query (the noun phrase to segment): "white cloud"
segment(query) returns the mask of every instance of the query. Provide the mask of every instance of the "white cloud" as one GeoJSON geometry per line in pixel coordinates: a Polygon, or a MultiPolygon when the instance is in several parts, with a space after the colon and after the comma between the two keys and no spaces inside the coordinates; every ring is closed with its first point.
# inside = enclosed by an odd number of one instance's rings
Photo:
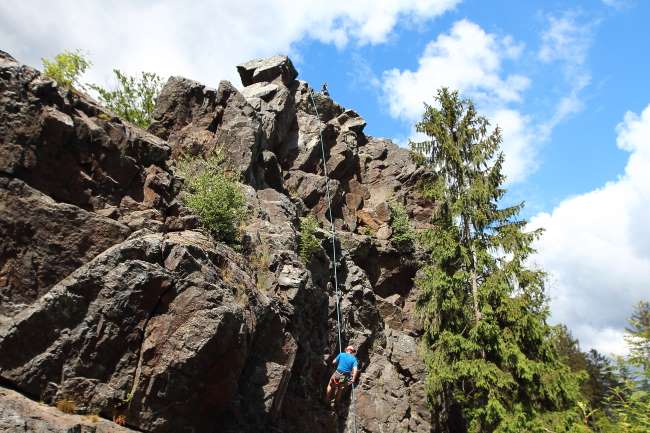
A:
{"type": "Polygon", "coordinates": [[[494,124],[499,126],[502,130],[503,141],[502,148],[506,158],[504,165],[504,171],[510,183],[519,181],[524,179],[537,168],[538,163],[536,150],[535,146],[537,141],[530,117],[516,110],[505,108],[495,109],[491,114],[490,117],[494,124]]]}
{"type": "Polygon", "coordinates": [[[622,353],[625,349],[621,338],[623,329],[635,303],[640,300],[650,298],[650,172],[650,105],[640,115],[628,112],[617,128],[617,147],[630,153],[624,175],[596,190],[563,201],[550,213],[542,213],[531,219],[531,227],[545,227],[546,231],[538,246],[538,253],[534,260],[551,274],[550,285],[551,307],[554,321],[566,323],[586,348],[593,347],[604,352],[622,353]]]}
{"type": "Polygon", "coordinates": [[[591,82],[591,75],[585,65],[588,53],[593,41],[594,29],[599,21],[585,19],[576,11],[564,11],[561,15],[547,17],[547,27],[541,37],[541,46],[538,53],[538,59],[544,63],[558,63],[562,69],[565,81],[569,89],[556,105],[553,115],[540,126],[542,135],[548,137],[555,126],[570,116],[581,111],[584,106],[581,93],[591,82]]]}
{"type": "Polygon", "coordinates": [[[61,0],[41,0],[37,1],[0,1],[0,47],[26,63],[40,67],[40,57],[50,57],[63,50],[78,48],[89,52],[95,65],[88,78],[93,81],[106,82],[116,67],[132,73],[142,70],[155,71],[162,75],[181,75],[214,85],[221,79],[229,79],[239,84],[234,65],[255,57],[291,52],[293,44],[307,37],[342,47],[348,44],[377,44],[385,41],[399,22],[410,23],[431,19],[455,7],[461,0],[336,0],[325,2],[315,0],[294,2],[289,0],[214,1],[210,2],[179,1],[121,2],[118,7],[110,2],[72,2],[61,0]]]}
{"type": "Polygon", "coordinates": [[[503,148],[506,155],[504,171],[511,183],[521,180],[535,167],[534,134],[526,131],[532,131],[530,118],[508,105],[522,100],[522,95],[531,82],[526,76],[516,74],[504,75],[502,70],[504,61],[519,58],[524,45],[515,43],[510,36],[502,37],[485,32],[479,25],[467,20],[462,20],[455,23],[448,34],[442,34],[428,44],[420,58],[418,68],[414,71],[393,69],[385,72],[383,89],[391,115],[412,124],[421,118],[424,102],[432,103],[435,90],[443,86],[459,90],[464,96],[471,97],[492,122],[502,127],[504,134],[503,148]]]}
{"type": "Polygon", "coordinates": [[[542,34],[542,43],[538,56],[543,62],[562,61],[572,65],[579,65],[585,63],[587,52],[591,44],[592,28],[593,24],[578,22],[579,15],[575,12],[571,11],[566,11],[559,16],[548,16],[548,27],[542,34]]]}

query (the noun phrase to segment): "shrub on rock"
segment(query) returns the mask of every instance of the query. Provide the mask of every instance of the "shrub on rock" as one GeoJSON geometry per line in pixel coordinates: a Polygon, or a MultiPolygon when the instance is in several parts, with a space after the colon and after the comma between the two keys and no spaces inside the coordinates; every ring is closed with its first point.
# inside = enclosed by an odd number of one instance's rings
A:
{"type": "Polygon", "coordinates": [[[72,52],[67,50],[56,55],[52,61],[43,57],[42,62],[44,68],[43,73],[47,76],[55,80],[60,86],[68,89],[75,85],[83,89],[83,85],[79,81],[80,76],[93,64],[86,58],[80,50],[72,52]]]}
{"type": "Polygon", "coordinates": [[[240,186],[233,176],[223,169],[223,158],[219,155],[214,155],[205,159],[200,158],[186,159],[179,162],[178,167],[181,173],[185,177],[187,193],[184,198],[185,205],[198,215],[202,225],[218,240],[230,245],[239,245],[239,227],[246,216],[246,201],[240,186]]]}
{"type": "Polygon", "coordinates": [[[320,248],[320,242],[315,233],[318,227],[318,222],[316,218],[313,214],[309,214],[309,215],[301,219],[300,227],[301,231],[300,231],[299,254],[301,259],[305,264],[309,262],[314,252],[320,248]]]}

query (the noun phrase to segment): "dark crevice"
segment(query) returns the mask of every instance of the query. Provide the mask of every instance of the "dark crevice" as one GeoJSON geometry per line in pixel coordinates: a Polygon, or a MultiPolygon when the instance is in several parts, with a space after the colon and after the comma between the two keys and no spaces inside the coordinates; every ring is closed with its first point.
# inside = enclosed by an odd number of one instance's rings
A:
{"type": "Polygon", "coordinates": [[[0,387],[8,389],[14,391],[27,398],[34,401],[39,401],[39,396],[31,393],[27,392],[20,388],[15,383],[4,377],[0,375],[0,387]]]}

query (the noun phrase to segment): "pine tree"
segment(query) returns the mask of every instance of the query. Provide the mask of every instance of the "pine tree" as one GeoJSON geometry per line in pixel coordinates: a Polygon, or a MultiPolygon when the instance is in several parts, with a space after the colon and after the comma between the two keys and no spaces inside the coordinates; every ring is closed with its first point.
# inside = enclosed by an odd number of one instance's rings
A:
{"type": "Polygon", "coordinates": [[[458,93],[443,89],[438,90],[436,100],[440,107],[427,106],[422,121],[416,125],[417,131],[428,136],[426,141],[411,144],[415,160],[433,169],[434,177],[422,184],[423,194],[437,203],[431,227],[420,235],[420,242],[430,253],[419,274],[416,283],[420,291],[417,308],[425,326],[422,343],[428,373],[426,387],[429,401],[437,416],[436,431],[482,432],[567,431],[576,419],[576,403],[579,393],[577,378],[560,360],[551,337],[551,328],[546,322],[548,312],[544,290],[544,272],[526,267],[526,259],[534,252],[532,242],[541,235],[541,230],[525,232],[526,221],[517,217],[524,204],[501,208],[499,203],[504,194],[503,155],[500,151],[501,131],[497,128],[490,132],[488,119],[478,115],[472,101],[459,98],[458,93]]]}
{"type": "Polygon", "coordinates": [[[635,306],[634,311],[629,320],[629,327],[626,328],[626,334],[625,339],[630,349],[630,355],[629,359],[630,363],[640,369],[643,376],[643,388],[650,391],[650,302],[641,301],[635,306]]]}
{"type": "Polygon", "coordinates": [[[606,398],[611,394],[611,390],[621,386],[623,381],[619,376],[611,360],[594,349],[592,349],[585,354],[587,363],[586,370],[588,375],[587,380],[583,383],[582,388],[583,395],[588,399],[591,407],[598,409],[602,409],[606,398]]]}

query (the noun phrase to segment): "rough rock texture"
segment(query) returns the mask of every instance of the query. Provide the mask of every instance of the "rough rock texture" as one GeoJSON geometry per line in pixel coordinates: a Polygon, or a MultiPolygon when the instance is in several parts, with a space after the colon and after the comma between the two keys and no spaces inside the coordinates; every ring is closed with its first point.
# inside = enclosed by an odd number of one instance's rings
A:
{"type": "MultiPolygon", "coordinates": [[[[149,133],[120,120],[77,91],[58,88],[56,83],[0,51],[0,295],[0,382],[31,398],[50,404],[72,399],[79,414],[96,413],[109,420],[119,415],[129,428],[145,432],[235,433],[280,432],[338,433],[348,431],[355,420],[359,432],[427,432],[431,430],[423,385],[424,370],[417,349],[420,326],[413,317],[416,250],[393,246],[389,202],[402,202],[417,226],[426,225],[432,205],[417,194],[416,182],[428,174],[411,162],[408,152],[385,140],[364,135],[365,120],[302,82],[290,60],[283,56],[251,61],[238,67],[244,88],[222,81],[216,90],[185,78],[171,77],[159,97],[149,133]],[[198,218],[182,205],[179,194],[183,181],[173,172],[174,159],[211,155],[216,151],[225,156],[224,168],[240,175],[250,212],[239,251],[218,243],[200,230],[198,218]],[[347,405],[336,413],[323,403],[323,394],[338,347],[335,290],[331,284],[333,264],[325,169],[330,178],[331,210],[339,235],[336,244],[343,342],[356,345],[363,373],[356,395],[356,418],[347,405]],[[320,250],[305,264],[298,257],[300,216],[313,212],[322,223],[320,250]]],[[[64,415],[1,388],[0,429],[18,425],[18,431],[127,431],[104,421],[89,426],[76,415],[64,415]]]]}
{"type": "Polygon", "coordinates": [[[81,265],[109,247],[124,240],[131,231],[127,227],[111,219],[72,205],[57,202],[48,196],[30,187],[20,180],[0,177],[0,236],[3,240],[0,250],[0,314],[13,315],[15,311],[32,302],[45,293],[54,284],[81,265]]]}
{"type": "Polygon", "coordinates": [[[45,433],[134,433],[134,431],[95,416],[85,416],[66,414],[53,407],[40,403],[35,402],[14,391],[0,388],[0,433],[30,433],[34,432],[45,433]]]}

